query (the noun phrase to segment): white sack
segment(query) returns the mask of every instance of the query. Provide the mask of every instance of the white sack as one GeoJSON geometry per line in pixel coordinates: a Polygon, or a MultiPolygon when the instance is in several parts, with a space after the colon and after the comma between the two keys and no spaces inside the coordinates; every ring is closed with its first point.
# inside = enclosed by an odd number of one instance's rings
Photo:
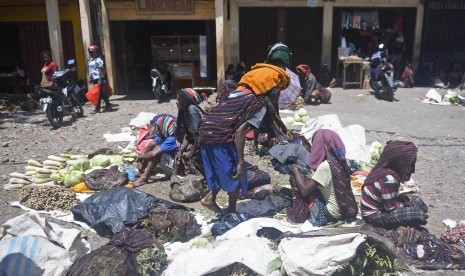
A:
{"type": "Polygon", "coordinates": [[[41,218],[37,213],[27,213],[9,220],[0,227],[0,260],[0,275],[63,275],[76,260],[85,254],[90,253],[90,244],[80,236],[80,231],[75,229],[67,229],[41,218]]]}
{"type": "Polygon", "coordinates": [[[164,273],[165,276],[186,276],[203,275],[215,272],[234,263],[242,263],[260,275],[268,275],[266,269],[269,262],[275,259],[278,255],[269,248],[271,244],[266,238],[252,237],[230,240],[220,242],[214,245],[210,245],[206,248],[192,248],[180,254],[167,268],[164,273]]]}
{"type": "Polygon", "coordinates": [[[329,275],[349,262],[355,257],[356,250],[360,244],[366,240],[366,236],[359,233],[349,233],[334,236],[294,238],[289,238],[283,239],[278,247],[285,271],[289,275],[329,275]]]}

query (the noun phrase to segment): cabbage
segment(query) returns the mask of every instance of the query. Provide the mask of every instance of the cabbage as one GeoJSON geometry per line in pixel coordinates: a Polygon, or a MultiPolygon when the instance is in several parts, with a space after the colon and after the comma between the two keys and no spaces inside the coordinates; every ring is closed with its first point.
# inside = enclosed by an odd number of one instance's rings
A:
{"type": "Polygon", "coordinates": [[[303,123],[306,123],[309,119],[310,118],[306,115],[300,117],[300,121],[303,123]]]}
{"type": "Polygon", "coordinates": [[[72,170],[77,170],[84,171],[90,168],[90,161],[86,158],[79,158],[81,159],[77,159],[71,167],[72,170]]]}
{"type": "Polygon", "coordinates": [[[68,172],[68,170],[66,167],[65,169],[61,169],[51,174],[51,179],[55,182],[59,184],[63,184],[64,182],[65,177],[68,172]]]}
{"type": "Polygon", "coordinates": [[[101,154],[94,156],[90,161],[90,167],[92,168],[96,166],[106,167],[106,166],[110,165],[110,157],[106,155],[99,155],[101,154]]]}
{"type": "Polygon", "coordinates": [[[110,155],[109,157],[110,161],[110,165],[115,165],[121,167],[125,166],[124,165],[124,160],[123,156],[119,155],[110,155]]]}
{"type": "Polygon", "coordinates": [[[298,114],[297,112],[294,117],[295,122],[300,122],[301,120],[301,118],[298,114]]]}
{"type": "Polygon", "coordinates": [[[304,108],[300,108],[297,112],[297,113],[300,117],[305,116],[308,114],[306,109],[304,108]]]}
{"type": "Polygon", "coordinates": [[[285,118],[284,119],[284,123],[287,125],[292,125],[294,122],[294,117],[288,116],[285,118]]]}
{"type": "Polygon", "coordinates": [[[69,170],[64,179],[64,185],[68,187],[71,187],[84,181],[86,175],[85,172],[76,170],[69,170]]]}

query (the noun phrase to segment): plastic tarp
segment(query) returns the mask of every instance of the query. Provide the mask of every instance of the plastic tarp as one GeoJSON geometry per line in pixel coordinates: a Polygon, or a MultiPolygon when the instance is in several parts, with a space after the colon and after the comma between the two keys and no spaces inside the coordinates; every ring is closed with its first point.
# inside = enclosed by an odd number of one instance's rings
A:
{"type": "Polygon", "coordinates": [[[90,252],[90,244],[80,236],[80,231],[75,229],[67,229],[53,223],[47,221],[47,219],[41,217],[36,213],[27,213],[8,220],[0,228],[0,275],[64,275],[71,265],[80,257],[90,252]]]}
{"type": "Polygon", "coordinates": [[[122,230],[123,225],[130,226],[136,225],[138,221],[148,215],[149,210],[159,205],[172,209],[173,208],[188,210],[189,209],[181,205],[176,204],[169,201],[157,198],[141,191],[122,187],[114,188],[92,195],[84,201],[72,208],[71,210],[76,220],[85,222],[95,230],[100,236],[109,236],[117,233],[122,230]]]}
{"type": "Polygon", "coordinates": [[[264,238],[254,237],[247,237],[245,238],[222,241],[214,244],[209,244],[203,248],[192,247],[186,251],[179,254],[168,267],[163,274],[166,276],[177,276],[181,275],[185,276],[204,275],[209,273],[213,274],[219,270],[235,263],[241,263],[248,267],[259,275],[270,275],[267,271],[267,265],[279,255],[271,249],[271,242],[264,238]]]}
{"type": "Polygon", "coordinates": [[[286,238],[281,241],[278,247],[282,262],[287,275],[330,275],[338,269],[342,268],[342,266],[348,263],[355,257],[356,251],[359,245],[366,240],[366,236],[359,233],[349,233],[332,236],[327,236],[294,238],[286,238]]]}
{"type": "Polygon", "coordinates": [[[311,143],[314,133],[320,129],[329,129],[338,133],[346,148],[346,159],[368,162],[370,161],[370,156],[369,147],[366,143],[365,129],[361,126],[356,124],[343,127],[337,114],[330,114],[328,115],[323,115],[309,120],[303,127],[300,133],[311,143]]]}
{"type": "MultiPolygon", "coordinates": [[[[218,240],[224,240],[239,239],[247,237],[256,236],[258,232],[262,229],[268,229],[272,228],[282,233],[289,232],[296,234],[301,233],[303,224],[293,224],[283,221],[272,218],[264,217],[254,218],[243,222],[222,235],[215,238],[218,240]]],[[[319,227],[314,229],[320,229],[319,227]]]]}
{"type": "Polygon", "coordinates": [[[255,217],[262,216],[266,216],[281,210],[289,205],[290,201],[281,196],[274,194],[267,196],[264,200],[248,199],[242,200],[237,203],[237,213],[246,213],[250,215],[255,217]]]}

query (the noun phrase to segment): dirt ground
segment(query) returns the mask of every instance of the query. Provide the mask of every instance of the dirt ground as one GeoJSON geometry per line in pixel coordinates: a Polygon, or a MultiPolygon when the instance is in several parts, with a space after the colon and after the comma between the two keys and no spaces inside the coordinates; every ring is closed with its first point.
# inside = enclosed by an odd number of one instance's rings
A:
{"type": "MultiPolygon", "coordinates": [[[[416,171],[413,177],[425,201],[429,207],[429,221],[427,227],[429,231],[439,236],[446,228],[441,221],[447,218],[458,220],[465,220],[463,201],[465,177],[464,169],[465,161],[465,122],[463,118],[465,108],[461,106],[431,106],[414,100],[426,94],[427,88],[397,91],[398,102],[390,103],[378,100],[363,90],[343,90],[338,88],[333,90],[332,104],[306,107],[311,117],[327,114],[338,114],[344,126],[357,123],[365,127],[367,144],[377,140],[382,143],[394,139],[401,139],[413,141],[419,149],[416,171]],[[424,112],[428,115],[417,117],[424,112]]],[[[145,94],[137,93],[133,96],[117,95],[112,96],[112,103],[117,105],[114,111],[91,115],[92,106],[85,106],[85,117],[72,121],[70,117],[65,117],[65,125],[59,129],[51,129],[44,113],[38,111],[23,113],[0,113],[0,184],[6,184],[11,172],[24,172],[25,160],[32,159],[42,161],[52,154],[56,155],[70,151],[80,151],[89,153],[102,148],[109,148],[116,151],[118,146],[125,147],[127,143],[107,143],[103,137],[104,133],[117,133],[141,112],[168,113],[175,115],[176,107],[175,100],[159,103],[151,99],[148,90],[145,94]]],[[[0,223],[23,213],[21,209],[11,207],[9,202],[17,200],[17,192],[0,188],[0,223]]],[[[247,155],[246,160],[271,173],[273,181],[284,184],[288,178],[270,168],[268,159],[247,155]]],[[[170,189],[168,181],[159,181],[138,188],[160,198],[169,199],[168,194],[170,189]]],[[[88,237],[93,249],[105,244],[108,240],[74,225],[63,223],[67,227],[74,227],[83,231],[88,237]]],[[[206,214],[209,214],[198,202],[186,205],[206,214]]],[[[461,275],[461,272],[447,272],[446,275],[461,275]]],[[[436,273],[422,272],[431,275],[436,273]]]]}

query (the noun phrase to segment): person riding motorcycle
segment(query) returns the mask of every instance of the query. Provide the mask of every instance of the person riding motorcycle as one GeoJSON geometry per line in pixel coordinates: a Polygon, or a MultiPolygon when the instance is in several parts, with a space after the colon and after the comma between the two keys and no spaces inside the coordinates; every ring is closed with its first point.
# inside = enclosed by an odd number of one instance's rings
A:
{"type": "Polygon", "coordinates": [[[378,80],[379,78],[380,71],[381,67],[379,65],[386,61],[387,55],[387,49],[385,49],[385,47],[383,43],[382,43],[378,45],[378,51],[374,52],[370,59],[370,72],[372,77],[375,76],[375,80],[378,80]]]}

